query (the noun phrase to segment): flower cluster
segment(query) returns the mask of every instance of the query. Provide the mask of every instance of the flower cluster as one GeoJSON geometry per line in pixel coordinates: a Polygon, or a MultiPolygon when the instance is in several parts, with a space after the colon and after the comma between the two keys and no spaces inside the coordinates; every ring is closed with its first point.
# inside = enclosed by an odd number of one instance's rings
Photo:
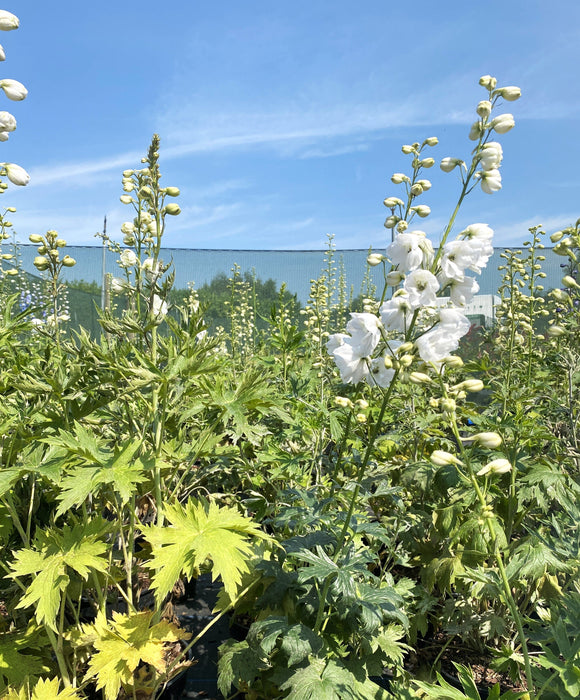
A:
{"type": "MultiPolygon", "coordinates": [[[[30,178],[25,169],[15,163],[0,163],[0,178],[5,177],[14,184],[20,186],[28,185],[30,178]]],[[[0,79],[0,89],[9,100],[20,101],[26,98],[27,90],[23,84],[16,80],[10,79],[0,79]]],[[[15,117],[7,111],[0,111],[0,141],[5,141],[9,138],[9,134],[15,130],[17,125],[15,117]]],[[[0,31],[10,31],[19,28],[19,18],[5,10],[0,10],[0,31]]],[[[0,44],[0,61],[5,61],[5,51],[0,44]]],[[[8,188],[5,182],[0,181],[0,193],[8,188]]]]}
{"type": "Polygon", "coordinates": [[[388,286],[393,290],[390,298],[379,305],[378,313],[353,313],[344,333],[334,333],[328,340],[327,351],[334,359],[343,382],[356,384],[362,381],[382,387],[388,387],[396,373],[411,371],[412,364],[422,362],[425,367],[439,371],[458,347],[460,339],[470,330],[470,323],[464,311],[480,288],[472,273],[480,274],[493,253],[492,239],[494,231],[485,223],[474,223],[459,233],[454,240],[448,240],[457,213],[464,198],[479,180],[484,191],[490,193],[500,188],[499,166],[502,158],[501,145],[488,140],[492,132],[503,134],[514,126],[513,116],[505,114],[490,119],[491,113],[499,99],[514,100],[520,96],[519,87],[496,88],[497,80],[485,75],[479,82],[489,91],[489,99],[478,104],[477,111],[480,118],[471,129],[470,138],[478,140],[470,167],[458,159],[444,158],[440,166],[446,173],[461,165],[463,188],[457,205],[437,251],[422,230],[408,230],[412,219],[430,216],[430,207],[416,203],[416,199],[431,188],[431,182],[422,176],[422,171],[435,163],[433,158],[424,156],[423,149],[437,145],[437,137],[431,137],[420,143],[402,146],[403,152],[412,156],[412,176],[396,172],[391,179],[393,184],[405,186],[406,199],[389,195],[383,202],[392,211],[384,226],[393,231],[393,237],[384,254],[372,253],[367,260],[369,265],[385,264],[385,297],[388,286]]]}

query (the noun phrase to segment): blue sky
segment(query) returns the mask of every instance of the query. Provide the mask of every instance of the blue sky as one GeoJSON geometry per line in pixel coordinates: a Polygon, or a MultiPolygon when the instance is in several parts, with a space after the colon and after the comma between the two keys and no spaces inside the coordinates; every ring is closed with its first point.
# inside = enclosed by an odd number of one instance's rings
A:
{"type": "MultiPolygon", "coordinates": [[[[120,239],[119,226],[131,213],[120,201],[122,170],[138,166],[154,131],[162,136],[161,165],[165,184],[180,187],[182,215],[171,221],[164,244],[169,247],[256,249],[323,249],[327,234],[334,234],[337,248],[382,248],[386,242],[384,197],[401,193],[390,181],[392,172],[407,171],[409,157],[401,154],[400,145],[436,135],[440,142],[431,155],[468,158],[473,144],[467,138],[477,102],[486,96],[477,79],[484,74],[496,75],[499,85],[520,85],[523,98],[505,106],[515,117],[517,127],[499,139],[504,147],[503,190],[491,196],[474,190],[456,225],[486,221],[496,232],[495,245],[520,245],[529,226],[541,224],[550,232],[573,222],[580,214],[579,138],[580,94],[580,4],[578,0],[416,1],[408,3],[296,0],[292,2],[176,0],[167,4],[145,0],[136,3],[23,1],[2,6],[20,17],[20,30],[0,34],[6,53],[1,76],[22,81],[30,91],[26,100],[14,103],[1,96],[1,108],[15,115],[19,127],[1,147],[3,161],[17,163],[29,171],[32,180],[26,188],[12,187],[3,195],[4,205],[18,207],[12,219],[21,239],[54,228],[72,244],[93,244],[106,214],[110,234],[120,239]]],[[[435,168],[425,174],[434,184],[423,200],[433,211],[420,225],[436,240],[454,206],[459,187],[456,176],[435,168]]]]}

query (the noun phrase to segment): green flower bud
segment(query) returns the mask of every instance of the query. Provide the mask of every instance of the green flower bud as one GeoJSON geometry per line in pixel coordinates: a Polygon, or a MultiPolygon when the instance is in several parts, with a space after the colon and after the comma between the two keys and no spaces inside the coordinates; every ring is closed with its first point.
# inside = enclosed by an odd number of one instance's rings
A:
{"type": "Polygon", "coordinates": [[[76,264],[76,260],[68,255],[65,255],[62,261],[62,264],[66,267],[72,267],[76,264]]]}
{"type": "Polygon", "coordinates": [[[41,235],[37,234],[32,234],[28,237],[30,242],[35,244],[42,243],[43,239],[41,235]]]}
{"type": "Polygon", "coordinates": [[[163,190],[167,196],[174,197],[180,196],[180,192],[179,188],[170,186],[171,187],[167,187],[163,190]]]}
{"type": "Polygon", "coordinates": [[[180,214],[181,210],[178,204],[174,203],[168,203],[164,208],[164,212],[169,215],[175,216],[180,214]]]}
{"type": "Polygon", "coordinates": [[[40,271],[45,271],[49,266],[49,262],[47,258],[43,256],[37,256],[36,258],[35,256],[33,263],[36,268],[40,271]]]}

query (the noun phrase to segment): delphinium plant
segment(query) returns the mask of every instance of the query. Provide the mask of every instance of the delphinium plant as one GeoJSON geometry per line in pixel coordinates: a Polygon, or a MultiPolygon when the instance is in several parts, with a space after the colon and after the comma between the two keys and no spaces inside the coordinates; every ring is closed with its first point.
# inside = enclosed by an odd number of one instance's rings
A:
{"type": "MultiPolygon", "coordinates": [[[[352,314],[345,333],[333,333],[325,342],[327,352],[336,363],[343,386],[336,401],[334,440],[324,458],[332,482],[326,488],[319,473],[312,489],[283,495],[285,506],[271,522],[286,553],[262,568],[278,582],[276,601],[267,589],[257,602],[260,620],[251,629],[246,642],[225,645],[220,666],[221,686],[224,693],[233,685],[258,697],[270,697],[272,686],[311,698],[327,683],[338,697],[351,697],[343,685],[356,688],[356,697],[369,697],[378,690],[368,679],[386,664],[401,669],[404,647],[400,642],[408,627],[415,585],[403,576],[398,583],[377,556],[382,544],[387,545],[394,533],[374,517],[372,504],[381,498],[369,477],[380,457],[397,458],[385,441],[397,420],[397,411],[407,409],[399,397],[414,394],[401,386],[429,392],[439,422],[445,429],[423,442],[424,451],[414,457],[455,469],[458,482],[471,490],[477,530],[484,532],[482,559],[498,570],[498,589],[514,622],[526,661],[526,675],[531,685],[529,657],[519,611],[506,578],[499,575],[505,568],[497,518],[478,480],[487,474],[504,475],[513,467],[496,453],[502,438],[491,431],[474,432],[465,448],[455,415],[468,395],[484,388],[481,380],[453,376],[462,362],[452,355],[471,325],[463,310],[479,289],[476,280],[492,253],[492,229],[482,222],[469,225],[451,240],[452,229],[463,200],[478,184],[487,195],[501,189],[502,146],[493,139],[514,127],[512,114],[495,114],[502,100],[513,101],[521,95],[517,87],[498,88],[495,78],[484,76],[480,81],[487,95],[477,106],[478,117],[469,135],[476,143],[470,161],[444,157],[441,169],[460,172],[461,193],[436,250],[423,232],[409,228],[414,221],[429,215],[431,210],[418,199],[432,186],[423,173],[436,163],[429,150],[438,144],[435,136],[402,148],[411,158],[411,175],[396,173],[391,180],[405,189],[402,197],[387,197],[384,204],[391,211],[384,225],[394,233],[385,254],[371,253],[371,264],[384,264],[386,283],[377,303],[369,299],[368,310],[352,314]],[[301,653],[289,654],[290,637],[302,638],[301,653]],[[459,449],[460,456],[436,447],[459,449]],[[253,663],[241,669],[241,658],[253,663]]],[[[311,302],[306,312],[314,342],[323,342],[319,329],[320,309],[311,302]]],[[[401,488],[385,486],[392,499],[403,496],[401,488]]],[[[316,288],[310,299],[325,298],[325,289],[316,288]]]]}

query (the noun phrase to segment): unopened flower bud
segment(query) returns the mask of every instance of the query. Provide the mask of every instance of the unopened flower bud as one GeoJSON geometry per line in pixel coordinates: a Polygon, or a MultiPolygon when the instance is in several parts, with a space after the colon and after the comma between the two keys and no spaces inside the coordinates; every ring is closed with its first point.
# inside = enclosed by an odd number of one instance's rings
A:
{"type": "Polygon", "coordinates": [[[42,243],[43,239],[41,235],[37,234],[31,234],[29,237],[29,241],[32,243],[37,244],[42,243]]]}
{"type": "Polygon", "coordinates": [[[469,134],[469,139],[473,141],[477,141],[483,133],[483,126],[481,121],[477,121],[472,124],[469,134]]]}
{"type": "Polygon", "coordinates": [[[430,168],[434,165],[435,161],[432,157],[427,157],[429,158],[425,158],[420,161],[420,165],[424,168],[430,168]]]}
{"type": "Polygon", "coordinates": [[[401,218],[394,215],[391,215],[385,220],[384,225],[385,228],[390,229],[394,228],[400,219],[401,218]]]}
{"type": "Polygon", "coordinates": [[[164,208],[164,212],[169,215],[174,216],[178,215],[181,213],[181,209],[177,203],[168,203],[164,208]]]}
{"type": "Polygon", "coordinates": [[[502,114],[494,118],[491,122],[491,128],[500,134],[505,134],[515,126],[515,121],[512,114],[506,113],[507,114],[502,114]]]}
{"type": "Polygon", "coordinates": [[[72,267],[76,264],[76,260],[68,255],[65,255],[62,261],[62,264],[66,267],[72,267]]]}
{"type": "Polygon", "coordinates": [[[59,238],[55,241],[55,245],[58,247],[65,247],[66,245],[66,240],[61,238],[59,238]]]}
{"type": "Polygon", "coordinates": [[[456,391],[465,391],[475,393],[483,390],[484,386],[483,381],[476,379],[468,379],[454,386],[453,389],[456,391]]]}
{"type": "Polygon", "coordinates": [[[171,187],[166,187],[164,190],[165,194],[172,197],[176,197],[180,195],[180,191],[178,187],[169,186],[171,187]]]}
{"type": "Polygon", "coordinates": [[[387,273],[386,277],[386,281],[389,286],[398,286],[405,278],[405,274],[398,270],[387,273]]]}
{"type": "Polygon", "coordinates": [[[439,466],[456,465],[460,465],[463,463],[456,456],[448,452],[441,450],[434,450],[430,456],[430,460],[434,465],[439,466]]]}
{"type": "Polygon", "coordinates": [[[24,186],[28,184],[30,180],[30,177],[26,170],[20,166],[16,164],[10,163],[5,163],[4,166],[6,170],[6,174],[9,180],[14,184],[18,186],[24,186]]]}
{"type": "Polygon", "coordinates": [[[129,195],[121,195],[120,197],[120,201],[125,204],[129,204],[133,202],[133,198],[129,195]]]}
{"type": "Polygon", "coordinates": [[[359,423],[363,424],[367,422],[367,417],[366,415],[362,413],[358,413],[357,415],[356,413],[356,419],[359,423]]]}
{"type": "Polygon", "coordinates": [[[521,97],[521,89],[516,86],[506,86],[497,90],[497,92],[501,97],[507,101],[515,101],[521,97]]]}
{"type": "Polygon", "coordinates": [[[392,209],[396,207],[398,205],[403,206],[404,202],[399,198],[395,197],[388,197],[384,199],[383,203],[385,207],[392,209]]]}
{"type": "Polygon", "coordinates": [[[403,343],[396,349],[397,354],[401,355],[409,352],[413,349],[414,345],[411,341],[407,341],[403,343]]]}
{"type": "Polygon", "coordinates": [[[479,102],[476,109],[477,114],[481,117],[484,118],[488,117],[491,113],[492,107],[490,100],[484,100],[479,102]]]}
{"type": "Polygon", "coordinates": [[[472,440],[483,447],[491,449],[495,449],[502,444],[502,439],[500,435],[494,432],[483,432],[472,436],[472,440]]]}
{"type": "Polygon", "coordinates": [[[28,92],[24,85],[18,81],[11,79],[0,80],[0,89],[4,90],[5,96],[14,101],[20,101],[25,99],[28,93],[28,92]]]}
{"type": "Polygon", "coordinates": [[[372,267],[376,266],[385,260],[385,256],[379,253],[371,253],[367,258],[367,264],[372,267]]]}
{"type": "Polygon", "coordinates": [[[553,289],[550,293],[553,298],[557,301],[562,302],[569,302],[570,298],[569,294],[563,290],[559,289],[553,289]]]}
{"type": "Polygon", "coordinates": [[[547,334],[551,337],[559,337],[565,334],[565,329],[558,325],[551,325],[547,330],[547,334]]]}
{"type": "Polygon", "coordinates": [[[444,172],[449,173],[462,162],[461,160],[456,158],[447,157],[443,158],[440,164],[440,167],[444,172]]]}
{"type": "Polygon", "coordinates": [[[396,228],[398,233],[404,233],[408,228],[408,222],[405,220],[400,220],[397,224],[396,228]]]}
{"type": "Polygon", "coordinates": [[[427,137],[429,138],[425,139],[424,144],[429,146],[432,147],[437,145],[438,143],[438,138],[436,137],[427,137]]]}
{"type": "Polygon", "coordinates": [[[406,181],[407,182],[409,181],[409,177],[401,173],[394,173],[391,178],[391,181],[395,184],[401,184],[401,183],[406,181]]]}
{"type": "Polygon", "coordinates": [[[431,383],[432,380],[430,376],[424,373],[418,372],[411,372],[409,375],[409,379],[412,383],[417,384],[424,384],[431,383]]]}
{"type": "Polygon", "coordinates": [[[485,88],[491,90],[495,89],[497,82],[496,78],[489,75],[483,75],[479,80],[479,84],[485,88]]]}
{"type": "Polygon", "coordinates": [[[399,360],[401,367],[405,368],[409,367],[413,363],[414,359],[413,355],[409,355],[407,354],[402,356],[399,360]]]}
{"type": "Polygon", "coordinates": [[[43,271],[47,269],[49,265],[49,262],[47,258],[43,256],[37,256],[36,258],[35,256],[33,263],[36,268],[40,271],[43,271]]]}
{"type": "Polygon", "coordinates": [[[508,472],[512,470],[512,465],[507,459],[503,458],[499,458],[490,462],[483,467],[477,472],[477,476],[482,476],[488,473],[495,474],[503,474],[508,472]]]}
{"type": "Polygon", "coordinates": [[[334,400],[335,405],[346,408],[348,407],[352,407],[353,406],[352,402],[349,398],[340,396],[336,396],[334,400]]]}
{"type": "Polygon", "coordinates": [[[567,275],[562,278],[562,284],[567,288],[575,288],[580,289],[580,285],[577,282],[572,276],[568,275],[567,275]]]}
{"type": "Polygon", "coordinates": [[[431,212],[431,210],[429,206],[425,205],[420,205],[411,208],[416,212],[416,213],[419,217],[424,218],[428,216],[431,212]]]}
{"type": "Polygon", "coordinates": [[[463,361],[460,356],[455,356],[451,355],[443,358],[443,362],[447,367],[452,368],[459,368],[463,366],[463,361]]]}
{"type": "Polygon", "coordinates": [[[440,402],[440,406],[442,410],[446,413],[454,413],[456,409],[456,403],[454,399],[450,398],[442,398],[440,402]]]}
{"type": "Polygon", "coordinates": [[[19,21],[18,17],[11,13],[5,10],[0,10],[0,31],[9,31],[17,29],[19,26],[19,21]]]}
{"type": "Polygon", "coordinates": [[[409,154],[413,152],[414,150],[413,146],[409,145],[403,145],[401,151],[405,154],[409,154]]]}
{"type": "Polygon", "coordinates": [[[386,369],[391,369],[393,366],[393,362],[392,358],[387,355],[385,355],[383,359],[383,362],[386,369]]]}

